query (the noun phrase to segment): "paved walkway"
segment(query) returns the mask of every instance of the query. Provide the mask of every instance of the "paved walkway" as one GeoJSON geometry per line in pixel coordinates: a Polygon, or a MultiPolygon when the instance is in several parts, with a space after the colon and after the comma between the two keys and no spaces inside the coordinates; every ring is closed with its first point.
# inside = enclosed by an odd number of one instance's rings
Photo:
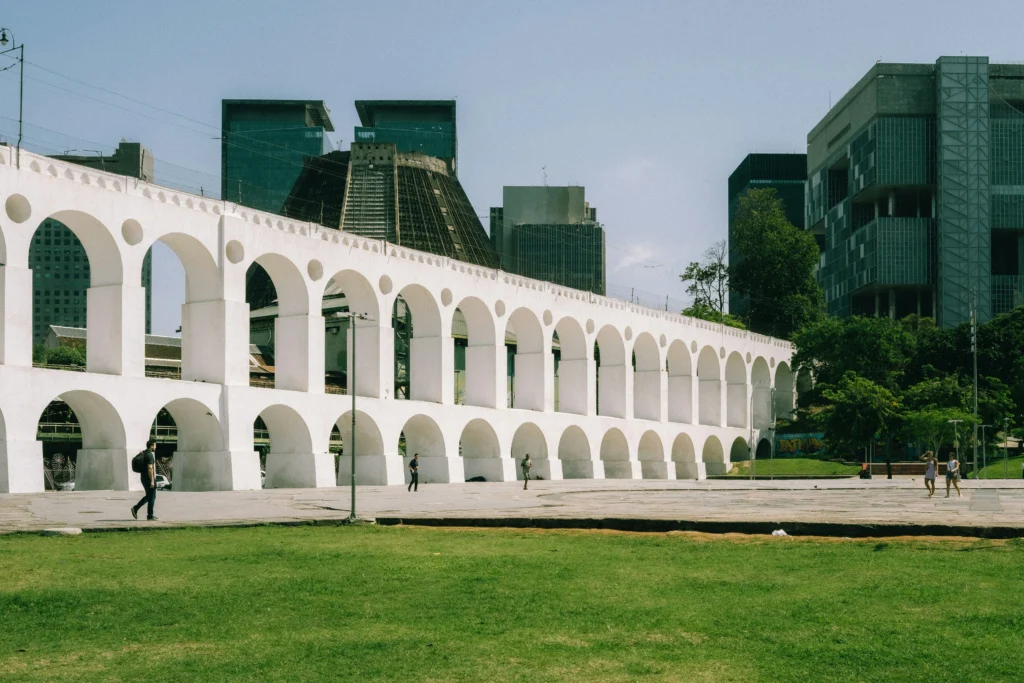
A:
{"type": "MultiPolygon", "coordinates": [[[[942,488],[929,500],[919,477],[887,479],[756,481],[741,480],[681,481],[566,480],[532,482],[528,492],[516,483],[475,483],[422,486],[418,493],[408,493],[404,487],[359,487],[357,509],[361,516],[378,518],[382,523],[404,523],[570,526],[652,529],[683,528],[763,532],[768,526],[787,528],[796,533],[830,533],[849,535],[859,533],[852,526],[881,526],[889,533],[953,533],[990,535],[978,530],[993,529],[999,535],[1024,535],[1024,480],[998,480],[962,483],[963,497],[946,499],[942,488]]],[[[328,489],[280,489],[251,492],[160,492],[157,497],[157,522],[133,521],[128,510],[141,494],[122,492],[56,492],[0,495],[0,533],[64,526],[105,529],[296,522],[333,522],[349,516],[350,491],[345,487],[328,489]]]]}

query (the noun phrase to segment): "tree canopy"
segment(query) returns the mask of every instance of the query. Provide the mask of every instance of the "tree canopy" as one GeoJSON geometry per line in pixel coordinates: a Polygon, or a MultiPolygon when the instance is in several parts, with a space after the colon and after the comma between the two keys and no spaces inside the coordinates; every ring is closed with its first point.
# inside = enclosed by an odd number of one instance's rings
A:
{"type": "Polygon", "coordinates": [[[816,281],[815,270],[819,260],[819,249],[812,234],[793,226],[786,218],[783,205],[774,188],[752,189],[740,198],[729,248],[737,257],[729,272],[729,287],[746,298],[748,302],[744,323],[754,332],[788,339],[798,329],[823,317],[823,292],[816,281]]]}

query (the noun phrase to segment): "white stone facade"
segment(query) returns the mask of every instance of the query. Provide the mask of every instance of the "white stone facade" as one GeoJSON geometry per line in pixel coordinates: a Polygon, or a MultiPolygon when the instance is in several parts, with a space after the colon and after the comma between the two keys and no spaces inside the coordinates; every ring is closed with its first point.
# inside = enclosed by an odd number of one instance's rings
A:
{"type": "Polygon", "coordinates": [[[481,475],[491,482],[517,478],[516,460],[528,451],[543,478],[698,478],[727,470],[769,423],[771,414],[786,415],[795,404],[790,343],[439,257],[22,152],[19,170],[10,147],[0,147],[0,450],[0,493],[43,490],[42,448],[35,435],[41,412],[56,397],[70,404],[81,422],[83,449],[79,452],[76,489],[137,489],[129,458],[145,445],[155,414],[165,406],[179,426],[173,485],[176,490],[259,489],[259,460],[253,446],[253,422],[260,415],[271,431],[266,486],[313,487],[348,483],[349,453],[343,454],[337,478],[328,444],[335,423],[349,445],[351,396],[324,393],[324,321],[320,313],[323,290],[332,278],[342,286],[351,308],[374,319],[357,325],[357,484],[402,484],[408,474],[397,447],[404,431],[409,454],[419,452],[422,482],[455,482],[481,475]],[[79,237],[89,257],[87,373],[32,368],[33,273],[28,269],[28,251],[35,228],[48,216],[63,222],[79,237]],[[144,377],[144,293],[140,274],[146,250],[159,239],[177,254],[187,274],[186,301],[182,308],[182,380],[144,377]],[[245,272],[254,261],[266,269],[276,285],[281,312],[276,322],[276,389],[249,387],[245,272]],[[412,312],[410,400],[394,400],[392,306],[401,293],[412,312]],[[454,405],[452,314],[459,307],[468,330],[465,405],[454,405]],[[505,330],[511,324],[516,336],[514,407],[507,408],[505,330]],[[560,342],[559,411],[554,411],[554,332],[560,342]],[[601,368],[594,363],[594,342],[600,346],[601,368]]]}

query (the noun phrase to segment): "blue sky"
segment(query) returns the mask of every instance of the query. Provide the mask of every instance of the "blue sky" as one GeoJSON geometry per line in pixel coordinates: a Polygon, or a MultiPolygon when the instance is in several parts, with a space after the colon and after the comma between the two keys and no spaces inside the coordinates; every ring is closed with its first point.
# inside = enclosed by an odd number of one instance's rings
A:
{"type": "MultiPolygon", "coordinates": [[[[1020,31],[1024,12],[1021,2],[789,2],[261,2],[84,3],[35,1],[3,3],[0,20],[26,47],[26,60],[90,85],[99,86],[212,126],[175,118],[28,66],[25,87],[26,136],[58,148],[112,147],[122,137],[143,142],[170,173],[218,188],[220,100],[227,97],[325,99],[337,130],[332,140],[346,147],[351,142],[355,99],[458,98],[460,177],[478,214],[501,202],[502,185],[541,184],[545,165],[549,184],[581,184],[607,230],[608,285],[686,299],[677,274],[713,242],[726,236],[726,178],[747,153],[804,151],[807,132],[874,62],[933,62],[938,55],[986,54],[995,62],[1024,60],[1020,31]]],[[[172,333],[178,325],[184,275],[172,252],[161,249],[154,260],[154,333],[172,333]]],[[[0,135],[17,131],[17,68],[0,74],[0,135]]]]}

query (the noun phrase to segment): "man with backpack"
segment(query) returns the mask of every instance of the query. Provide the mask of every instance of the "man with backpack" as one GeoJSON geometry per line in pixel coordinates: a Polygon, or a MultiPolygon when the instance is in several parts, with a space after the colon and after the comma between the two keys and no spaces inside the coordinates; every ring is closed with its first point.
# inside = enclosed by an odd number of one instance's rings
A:
{"type": "Polygon", "coordinates": [[[147,520],[156,522],[157,518],[154,515],[154,510],[156,491],[155,477],[156,473],[155,460],[156,440],[149,440],[145,450],[133,457],[132,462],[132,470],[140,474],[145,493],[143,497],[136,505],[132,506],[131,511],[133,518],[138,519],[138,512],[143,505],[147,505],[147,520]]]}

